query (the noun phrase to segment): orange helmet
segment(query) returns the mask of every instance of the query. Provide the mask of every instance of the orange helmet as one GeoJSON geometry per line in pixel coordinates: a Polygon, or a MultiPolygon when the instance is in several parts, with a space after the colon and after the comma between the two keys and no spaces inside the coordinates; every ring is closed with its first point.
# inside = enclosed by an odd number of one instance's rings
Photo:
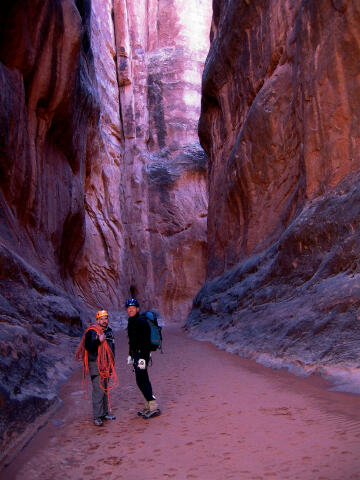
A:
{"type": "Polygon", "coordinates": [[[98,311],[97,311],[96,315],[96,319],[98,319],[105,316],[108,316],[108,312],[105,310],[100,310],[98,311]]]}

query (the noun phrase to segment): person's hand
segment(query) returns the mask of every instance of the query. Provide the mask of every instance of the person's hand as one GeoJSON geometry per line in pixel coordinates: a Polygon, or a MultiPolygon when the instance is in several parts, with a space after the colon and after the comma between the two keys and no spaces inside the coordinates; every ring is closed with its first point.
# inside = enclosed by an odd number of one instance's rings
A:
{"type": "Polygon", "coordinates": [[[139,359],[138,362],[138,368],[142,370],[146,369],[146,363],[145,359],[139,359]]]}
{"type": "Polygon", "coordinates": [[[127,363],[128,365],[132,365],[133,361],[132,357],[129,355],[127,358],[127,363]]]}
{"type": "Polygon", "coordinates": [[[99,340],[102,344],[105,339],[106,338],[104,334],[100,334],[102,335],[99,335],[99,340]]]}

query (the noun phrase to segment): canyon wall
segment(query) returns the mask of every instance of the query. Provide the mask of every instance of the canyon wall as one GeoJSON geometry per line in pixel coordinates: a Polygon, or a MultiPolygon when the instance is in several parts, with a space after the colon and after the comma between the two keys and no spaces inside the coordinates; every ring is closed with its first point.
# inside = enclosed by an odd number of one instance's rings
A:
{"type": "Polygon", "coordinates": [[[156,308],[165,322],[183,322],[190,310],[193,297],[205,279],[207,243],[207,157],[199,143],[197,130],[200,111],[201,76],[209,44],[211,12],[210,0],[200,0],[186,3],[173,0],[153,0],[135,3],[124,0],[104,1],[92,0],[91,47],[100,108],[99,128],[100,134],[89,143],[91,163],[85,186],[85,211],[86,233],[83,249],[74,269],[71,280],[76,288],[69,287],[86,302],[121,312],[126,298],[136,295],[143,308],[156,308]]]}
{"type": "Polygon", "coordinates": [[[209,196],[207,281],[195,299],[187,325],[194,335],[214,341],[219,346],[270,365],[285,365],[303,372],[319,371],[353,384],[350,388],[360,391],[359,359],[360,349],[360,287],[358,267],[360,223],[359,195],[360,157],[360,63],[360,4],[355,1],[320,0],[315,2],[306,0],[262,1],[214,0],[210,50],[203,74],[202,106],[199,130],[201,143],[209,157],[209,196]]]}
{"type": "Polygon", "coordinates": [[[83,247],[66,288],[83,301],[96,309],[103,308],[109,309],[115,318],[115,311],[123,307],[123,300],[127,295],[128,290],[127,286],[128,282],[124,269],[124,250],[126,233],[122,217],[122,212],[125,204],[124,179],[126,175],[124,167],[124,136],[119,101],[119,87],[117,78],[115,33],[113,19],[113,0],[93,0],[88,2],[89,16],[88,34],[93,66],[92,81],[98,99],[98,113],[97,124],[88,141],[88,169],[84,185],[85,235],[83,247]]]}
{"type": "Polygon", "coordinates": [[[71,370],[73,358],[69,352],[80,332],[84,311],[64,287],[74,269],[85,238],[84,182],[92,160],[88,154],[88,142],[97,128],[99,109],[96,90],[93,81],[93,64],[88,35],[89,11],[85,7],[80,11],[72,1],[24,1],[19,2],[2,2],[0,8],[0,94],[1,98],[0,121],[0,212],[1,217],[0,244],[0,369],[1,373],[0,392],[0,451],[16,451],[13,442],[37,416],[56,401],[55,387],[71,370]]]}
{"type": "Polygon", "coordinates": [[[210,0],[191,2],[152,0],[145,2],[130,2],[123,0],[58,0],[50,2],[18,0],[1,2],[0,12],[0,217],[0,454],[13,454],[33,430],[35,420],[57,401],[56,389],[75,366],[73,353],[83,327],[92,321],[96,308],[108,308],[114,325],[120,325],[124,315],[124,301],[130,294],[138,296],[143,307],[156,307],[165,321],[183,322],[190,309],[192,298],[205,279],[207,195],[206,183],[207,158],[197,140],[197,124],[200,111],[200,78],[208,46],[211,14],[210,0]]]}
{"type": "Polygon", "coordinates": [[[190,310],[193,297],[205,280],[206,256],[207,188],[206,184],[207,158],[198,141],[197,129],[200,107],[201,74],[208,49],[211,12],[210,0],[200,0],[185,2],[174,0],[152,0],[134,3],[128,0],[114,0],[114,14],[120,99],[125,141],[124,152],[124,170],[126,174],[123,185],[125,201],[122,217],[126,230],[124,271],[128,279],[129,293],[138,297],[143,308],[156,307],[166,321],[183,322],[190,310]]]}

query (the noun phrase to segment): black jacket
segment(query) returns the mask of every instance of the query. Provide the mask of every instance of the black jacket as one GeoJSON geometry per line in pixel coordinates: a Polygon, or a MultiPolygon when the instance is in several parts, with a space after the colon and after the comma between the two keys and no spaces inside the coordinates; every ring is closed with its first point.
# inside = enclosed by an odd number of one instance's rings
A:
{"type": "Polygon", "coordinates": [[[128,324],[127,328],[129,344],[129,355],[134,359],[145,358],[143,359],[148,360],[150,355],[150,328],[144,314],[137,313],[134,317],[128,317],[128,324]]]}
{"type": "MultiPolygon", "coordinates": [[[[98,335],[95,330],[91,329],[86,333],[85,340],[85,348],[88,352],[88,357],[89,361],[96,361],[98,354],[98,348],[101,342],[100,341],[98,335]]],[[[115,357],[115,346],[113,333],[112,329],[108,326],[104,332],[106,339],[115,357]]]]}

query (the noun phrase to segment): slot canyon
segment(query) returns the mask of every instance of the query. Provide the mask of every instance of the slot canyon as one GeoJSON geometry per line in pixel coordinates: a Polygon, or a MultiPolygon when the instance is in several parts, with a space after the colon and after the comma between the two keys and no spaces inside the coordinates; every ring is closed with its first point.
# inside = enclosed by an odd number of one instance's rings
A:
{"type": "Polygon", "coordinates": [[[272,368],[286,368],[299,375],[321,374],[343,391],[360,393],[360,64],[360,4],[355,0],[135,0],[3,0],[0,5],[0,449],[3,455],[27,442],[37,419],[58,403],[58,389],[75,369],[74,352],[84,328],[92,322],[97,309],[108,309],[113,323],[123,327],[127,319],[124,303],[128,297],[137,297],[143,309],[155,309],[165,325],[181,327],[191,339],[210,341],[221,349],[272,368]]]}

